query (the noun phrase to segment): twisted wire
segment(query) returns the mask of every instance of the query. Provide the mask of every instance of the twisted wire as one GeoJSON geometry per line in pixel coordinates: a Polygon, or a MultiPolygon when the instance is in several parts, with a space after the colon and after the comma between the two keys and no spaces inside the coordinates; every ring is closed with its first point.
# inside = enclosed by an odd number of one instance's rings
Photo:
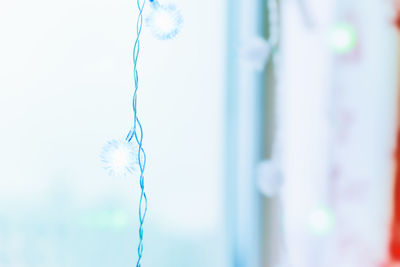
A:
{"type": "MultiPolygon", "coordinates": [[[[136,39],[134,44],[133,53],[133,61],[134,87],[135,87],[133,96],[132,105],[134,117],[133,127],[129,132],[126,139],[129,142],[133,141],[137,143],[138,147],[138,162],[140,173],[140,186],[139,215],[139,242],[137,250],[138,258],[136,266],[139,267],[141,266],[141,262],[143,255],[143,227],[144,221],[147,211],[147,198],[146,194],[144,190],[144,174],[146,163],[146,156],[145,152],[143,148],[143,129],[137,114],[137,92],[139,88],[139,80],[137,66],[139,56],[140,46],[140,35],[142,30],[143,22],[143,11],[145,4],[146,0],[137,0],[137,6],[139,12],[136,27],[136,39]]],[[[152,2],[154,0],[148,0],[152,2]]]]}

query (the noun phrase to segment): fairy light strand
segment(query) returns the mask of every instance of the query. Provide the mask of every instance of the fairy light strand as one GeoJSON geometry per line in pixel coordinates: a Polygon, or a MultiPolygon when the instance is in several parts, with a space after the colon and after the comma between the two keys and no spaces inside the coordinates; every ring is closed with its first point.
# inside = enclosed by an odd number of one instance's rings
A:
{"type": "MultiPolygon", "coordinates": [[[[148,202],[144,185],[144,175],[146,164],[146,154],[143,147],[143,128],[138,116],[138,109],[137,102],[139,86],[138,62],[140,51],[140,38],[144,22],[143,13],[147,0],[136,0],[138,11],[138,16],[136,24],[136,38],[134,42],[133,50],[132,54],[133,66],[134,90],[132,99],[133,119],[133,125],[124,140],[111,140],[104,145],[100,155],[100,158],[109,175],[118,176],[125,176],[134,173],[140,173],[139,183],[140,187],[139,210],[138,208],[139,222],[139,230],[138,228],[139,240],[137,250],[138,257],[136,267],[141,267],[143,255],[143,249],[144,223],[148,206],[148,202]]],[[[173,5],[162,5],[156,0],[148,0],[153,8],[151,18],[149,19],[154,36],[163,40],[171,39],[178,34],[182,21],[182,17],[178,9],[173,5]]]]}
{"type": "MultiPolygon", "coordinates": [[[[126,138],[127,143],[133,141],[137,143],[138,147],[138,155],[137,153],[140,176],[140,185],[141,193],[140,191],[139,210],[139,242],[137,250],[138,254],[138,260],[136,266],[139,267],[141,266],[141,262],[143,255],[143,227],[144,221],[147,211],[147,197],[144,188],[144,174],[146,162],[146,156],[145,152],[143,148],[143,129],[137,114],[137,93],[139,86],[139,79],[138,75],[137,66],[139,56],[140,46],[140,35],[142,30],[143,22],[143,11],[146,1],[137,0],[137,6],[139,12],[136,27],[136,39],[134,44],[133,53],[133,63],[134,85],[135,86],[132,103],[134,117],[133,128],[129,132],[126,138]]],[[[149,0],[150,2],[153,0],[149,0]]]]}

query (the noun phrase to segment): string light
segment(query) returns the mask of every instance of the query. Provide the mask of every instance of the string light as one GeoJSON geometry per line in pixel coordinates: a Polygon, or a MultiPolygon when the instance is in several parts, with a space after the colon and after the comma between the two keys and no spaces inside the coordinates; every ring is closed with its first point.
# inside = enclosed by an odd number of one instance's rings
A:
{"type": "MultiPolygon", "coordinates": [[[[143,239],[144,231],[143,226],[147,211],[147,197],[144,188],[144,174],[146,163],[146,155],[143,146],[143,129],[138,116],[137,105],[137,95],[139,87],[139,77],[137,68],[140,48],[140,36],[142,31],[143,21],[143,11],[145,6],[146,0],[137,0],[138,16],[136,27],[136,37],[133,49],[133,67],[134,89],[132,102],[133,114],[133,125],[129,132],[124,140],[113,140],[108,142],[103,148],[101,156],[105,168],[110,175],[126,175],[136,170],[140,172],[139,181],[140,188],[139,209],[139,243],[137,249],[138,259],[135,267],[140,267],[143,255],[143,239]]],[[[146,20],[147,24],[151,27],[153,33],[157,38],[165,40],[174,38],[179,32],[183,21],[180,11],[173,5],[160,5],[157,0],[149,0],[153,9],[150,15],[146,20]]],[[[116,224],[122,226],[125,222],[125,218],[121,217],[117,217],[116,224]]]]}
{"type": "MultiPolygon", "coordinates": [[[[143,226],[147,211],[147,197],[144,188],[144,174],[146,163],[146,155],[143,146],[143,129],[138,116],[137,103],[137,95],[139,87],[139,77],[137,68],[140,49],[140,36],[142,31],[143,21],[143,12],[146,0],[137,0],[138,14],[136,29],[136,37],[133,48],[133,71],[134,89],[132,102],[133,116],[133,125],[126,137],[125,140],[114,140],[107,143],[104,147],[101,156],[106,169],[108,170],[110,174],[122,174],[124,175],[132,172],[137,169],[140,173],[139,177],[140,193],[138,214],[139,220],[139,243],[137,248],[138,258],[136,265],[136,267],[140,267],[143,255],[143,239],[144,233],[143,226]]],[[[149,0],[150,2],[154,2],[154,0],[149,0]]],[[[117,222],[122,224],[122,221],[117,222]]]]}
{"type": "Polygon", "coordinates": [[[335,25],[331,33],[330,40],[331,38],[331,45],[335,53],[341,54],[345,54],[351,52],[355,47],[357,43],[357,33],[353,25],[343,22],[335,25]]]}
{"type": "Polygon", "coordinates": [[[146,19],[146,25],[150,27],[154,36],[161,40],[165,40],[174,38],[180,31],[181,26],[183,22],[183,18],[179,10],[176,6],[171,4],[167,5],[162,5],[156,0],[151,0],[152,6],[152,10],[150,14],[146,19]]]}

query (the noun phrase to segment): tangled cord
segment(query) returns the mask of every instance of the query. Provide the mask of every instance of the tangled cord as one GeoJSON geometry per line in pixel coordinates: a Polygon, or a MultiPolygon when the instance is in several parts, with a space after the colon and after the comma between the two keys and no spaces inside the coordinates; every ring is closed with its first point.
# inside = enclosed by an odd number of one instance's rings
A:
{"type": "MultiPolygon", "coordinates": [[[[141,262],[143,255],[143,225],[147,210],[147,198],[146,194],[144,190],[144,173],[146,162],[146,155],[142,145],[143,141],[143,130],[137,114],[137,93],[139,86],[139,81],[137,67],[138,60],[140,47],[140,42],[139,40],[142,29],[143,23],[143,11],[145,4],[146,0],[140,1],[142,0],[137,0],[137,4],[139,12],[136,29],[137,34],[133,50],[133,63],[134,83],[135,89],[134,91],[132,104],[134,116],[134,123],[133,127],[129,132],[126,138],[127,142],[131,142],[133,138],[138,146],[138,163],[140,171],[140,189],[141,189],[139,205],[139,233],[138,256],[138,260],[136,266],[139,267],[141,266],[141,262]]],[[[148,0],[151,2],[154,0],[148,0]]]]}

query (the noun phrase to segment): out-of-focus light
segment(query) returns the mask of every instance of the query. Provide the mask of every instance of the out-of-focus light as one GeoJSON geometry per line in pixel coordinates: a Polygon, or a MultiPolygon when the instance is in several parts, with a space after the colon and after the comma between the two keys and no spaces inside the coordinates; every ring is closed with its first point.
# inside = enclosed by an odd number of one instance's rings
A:
{"type": "Polygon", "coordinates": [[[334,219],[333,215],[331,211],[327,209],[322,208],[320,209],[315,210],[310,214],[309,221],[309,226],[311,231],[315,234],[320,235],[324,235],[330,232],[332,229],[334,225],[334,219]]]}
{"type": "Polygon", "coordinates": [[[178,8],[174,5],[161,5],[157,2],[153,0],[153,6],[152,4],[153,9],[150,15],[146,18],[146,23],[151,29],[155,37],[162,40],[172,39],[179,33],[181,26],[183,22],[183,18],[178,8]]]}
{"type": "Polygon", "coordinates": [[[124,228],[128,225],[129,221],[129,217],[127,213],[122,211],[116,211],[113,215],[111,224],[114,228],[119,229],[124,228]]]}
{"type": "Polygon", "coordinates": [[[82,225],[92,228],[99,229],[107,229],[120,230],[126,228],[129,224],[129,217],[128,213],[122,210],[104,210],[98,212],[87,214],[82,220],[82,225]]]}
{"type": "Polygon", "coordinates": [[[330,39],[331,43],[331,45],[335,53],[342,54],[348,53],[352,51],[355,47],[357,43],[357,33],[353,25],[352,25],[348,23],[340,23],[336,25],[335,25],[331,33],[330,39]]]}
{"type": "Polygon", "coordinates": [[[108,142],[103,148],[101,154],[101,159],[104,165],[104,167],[110,175],[117,176],[124,176],[128,174],[133,172],[136,168],[138,161],[137,159],[138,155],[138,150],[137,145],[134,144],[125,140],[113,140],[108,142]]]}
{"type": "Polygon", "coordinates": [[[246,65],[248,65],[252,68],[258,71],[262,71],[267,63],[271,53],[271,47],[267,39],[258,36],[249,40],[244,46],[241,52],[242,57],[245,61],[246,65]]]}
{"type": "Polygon", "coordinates": [[[259,163],[257,170],[258,189],[267,197],[271,198],[277,196],[280,191],[282,187],[283,183],[283,176],[280,170],[278,165],[274,161],[270,160],[266,160],[259,163]]]}

